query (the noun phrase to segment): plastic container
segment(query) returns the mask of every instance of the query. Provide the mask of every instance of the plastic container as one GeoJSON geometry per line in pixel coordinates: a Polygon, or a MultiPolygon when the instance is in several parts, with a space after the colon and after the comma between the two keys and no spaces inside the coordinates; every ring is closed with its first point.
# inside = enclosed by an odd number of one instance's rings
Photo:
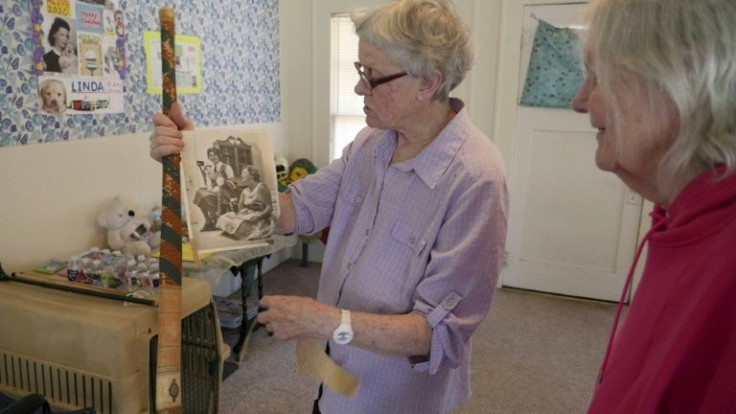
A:
{"type": "Polygon", "coordinates": [[[76,282],[80,275],[81,269],[80,260],[78,256],[74,256],[70,258],[69,264],[66,271],[67,276],[67,280],[71,281],[76,282]]]}
{"type": "Polygon", "coordinates": [[[135,259],[130,258],[126,263],[125,280],[125,285],[128,290],[132,290],[139,285],[138,274],[135,259]]]}

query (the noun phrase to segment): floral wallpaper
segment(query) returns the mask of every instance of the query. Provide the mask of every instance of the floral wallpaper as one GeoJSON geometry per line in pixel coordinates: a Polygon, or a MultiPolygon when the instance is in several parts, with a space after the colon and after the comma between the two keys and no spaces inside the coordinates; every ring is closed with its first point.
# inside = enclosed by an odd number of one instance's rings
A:
{"type": "Polygon", "coordinates": [[[39,80],[34,63],[33,20],[33,0],[0,0],[0,147],[70,140],[151,131],[151,113],[161,111],[161,96],[146,93],[146,69],[143,39],[144,31],[158,30],[158,9],[166,5],[175,7],[177,15],[177,33],[198,36],[201,41],[203,87],[201,94],[178,96],[188,115],[198,126],[210,126],[278,122],[281,118],[278,0],[249,0],[229,2],[214,0],[119,0],[119,7],[123,12],[125,28],[124,113],[116,114],[58,116],[41,113],[38,94],[39,80]]]}

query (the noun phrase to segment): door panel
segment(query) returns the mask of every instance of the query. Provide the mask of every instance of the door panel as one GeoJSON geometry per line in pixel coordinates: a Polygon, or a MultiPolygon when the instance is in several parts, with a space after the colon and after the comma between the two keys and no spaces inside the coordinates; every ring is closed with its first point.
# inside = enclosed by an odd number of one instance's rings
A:
{"type": "Polygon", "coordinates": [[[520,108],[517,114],[517,132],[511,178],[511,211],[508,242],[509,260],[503,276],[503,285],[576,296],[609,300],[617,299],[634,252],[639,224],[640,203],[638,199],[629,197],[629,190],[612,174],[600,171],[594,166],[593,157],[597,144],[586,117],[569,111],[534,108],[520,108]]]}
{"type": "Polygon", "coordinates": [[[590,127],[587,115],[575,113],[571,110],[523,107],[518,105],[538,17],[555,25],[569,25],[582,4],[552,4],[519,6],[517,1],[503,9],[506,13],[515,12],[524,15],[516,19],[523,27],[504,27],[504,39],[522,43],[515,69],[507,64],[506,72],[515,70],[514,87],[514,105],[505,106],[512,116],[501,116],[498,121],[514,123],[508,129],[512,136],[509,167],[510,189],[510,217],[507,247],[507,263],[502,275],[502,285],[567,295],[608,300],[618,300],[637,242],[641,204],[640,199],[612,174],[598,170],[593,162],[597,145],[594,130],[590,127]],[[516,37],[508,33],[518,31],[516,37]]]}

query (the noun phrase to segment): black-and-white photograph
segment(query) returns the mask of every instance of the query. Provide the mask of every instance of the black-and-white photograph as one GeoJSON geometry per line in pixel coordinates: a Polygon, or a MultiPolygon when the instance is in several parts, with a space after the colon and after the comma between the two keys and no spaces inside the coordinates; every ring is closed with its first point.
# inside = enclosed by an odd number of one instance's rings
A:
{"type": "Polygon", "coordinates": [[[186,218],[189,236],[198,252],[207,252],[245,248],[262,245],[272,236],[278,209],[278,202],[275,163],[270,138],[264,130],[198,130],[184,132],[186,149],[182,154],[182,168],[186,218]]]}
{"type": "Polygon", "coordinates": [[[75,20],[71,18],[52,15],[46,15],[43,25],[46,35],[43,40],[44,48],[43,60],[46,72],[52,72],[70,74],[75,75],[79,75],[77,43],[76,24],[75,20]]]}

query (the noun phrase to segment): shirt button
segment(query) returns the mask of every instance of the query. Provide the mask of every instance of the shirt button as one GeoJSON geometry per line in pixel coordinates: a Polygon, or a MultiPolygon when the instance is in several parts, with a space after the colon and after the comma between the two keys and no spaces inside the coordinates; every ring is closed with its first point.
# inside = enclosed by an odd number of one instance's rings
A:
{"type": "Polygon", "coordinates": [[[364,233],[365,233],[365,236],[369,236],[370,232],[370,229],[366,229],[364,233]]]}
{"type": "Polygon", "coordinates": [[[456,302],[456,298],[454,296],[449,298],[448,298],[446,303],[447,305],[447,307],[451,308],[455,306],[456,302]]]}
{"type": "Polygon", "coordinates": [[[360,204],[362,201],[362,197],[358,196],[356,196],[355,201],[355,203],[360,204]]]}

